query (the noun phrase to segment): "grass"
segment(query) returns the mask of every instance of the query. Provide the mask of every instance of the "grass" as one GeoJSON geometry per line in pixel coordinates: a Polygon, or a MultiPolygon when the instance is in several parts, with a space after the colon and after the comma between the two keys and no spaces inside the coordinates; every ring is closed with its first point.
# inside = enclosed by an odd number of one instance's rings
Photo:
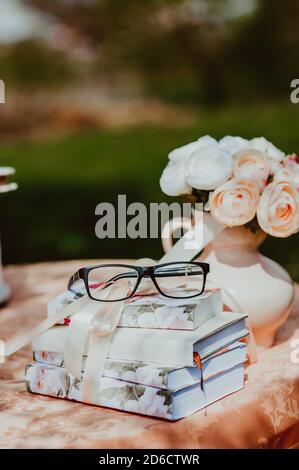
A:
{"type": "MultiPolygon", "coordinates": [[[[97,218],[93,213],[98,202],[116,202],[118,194],[127,194],[128,202],[141,201],[146,203],[167,200],[159,189],[159,178],[166,161],[167,153],[172,149],[207,133],[218,138],[227,134],[249,137],[264,135],[287,152],[299,151],[298,108],[293,104],[253,105],[210,110],[201,110],[191,126],[177,129],[166,127],[146,126],[116,130],[83,131],[74,135],[24,142],[4,143],[0,145],[0,164],[16,166],[19,191],[1,196],[0,202],[4,263],[30,262],[46,260],[80,258],[161,256],[160,240],[100,240],[95,237],[94,229],[97,218]]],[[[263,251],[273,258],[284,264],[295,278],[299,280],[299,256],[298,235],[286,240],[268,239],[263,247],[263,251]]]]}

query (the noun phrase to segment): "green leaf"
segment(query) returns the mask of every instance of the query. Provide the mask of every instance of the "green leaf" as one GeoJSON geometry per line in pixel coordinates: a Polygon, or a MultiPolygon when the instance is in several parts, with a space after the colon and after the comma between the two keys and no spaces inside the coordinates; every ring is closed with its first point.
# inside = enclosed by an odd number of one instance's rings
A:
{"type": "Polygon", "coordinates": [[[150,305],[143,305],[138,308],[137,314],[139,315],[145,313],[153,312],[153,308],[152,304],[148,304],[150,305]]]}
{"type": "Polygon", "coordinates": [[[253,219],[246,224],[244,225],[254,234],[258,233],[261,229],[257,219],[257,217],[253,217],[255,218],[253,219]]]}
{"type": "Polygon", "coordinates": [[[196,305],[194,304],[189,304],[191,305],[186,305],[184,308],[184,312],[182,313],[193,313],[194,309],[196,305]]]}
{"type": "Polygon", "coordinates": [[[151,304],[153,309],[156,310],[158,308],[164,307],[164,305],[162,304],[155,303],[151,304]]]}
{"type": "Polygon", "coordinates": [[[169,407],[172,406],[172,394],[165,390],[159,390],[157,393],[158,396],[160,396],[164,397],[164,404],[169,407]]]}

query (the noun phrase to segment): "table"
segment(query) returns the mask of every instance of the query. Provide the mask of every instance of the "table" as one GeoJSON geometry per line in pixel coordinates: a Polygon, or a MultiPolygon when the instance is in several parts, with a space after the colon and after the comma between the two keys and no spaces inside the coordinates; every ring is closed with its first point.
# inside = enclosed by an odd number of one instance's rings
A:
{"type": "MultiPolygon", "coordinates": [[[[295,308],[288,320],[278,333],[275,346],[260,354],[258,363],[246,368],[246,385],[244,389],[183,420],[173,423],[93,406],[30,394],[26,391],[24,381],[24,366],[33,359],[29,345],[8,359],[7,364],[0,364],[0,448],[211,448],[299,448],[299,365],[291,362],[291,340],[299,337],[299,287],[296,293],[295,308]]],[[[44,318],[47,301],[65,288],[68,277],[80,266],[95,262],[83,260],[7,267],[5,271],[6,278],[12,286],[13,294],[11,302],[0,311],[0,338],[7,339],[21,329],[31,327],[44,318]]]]}

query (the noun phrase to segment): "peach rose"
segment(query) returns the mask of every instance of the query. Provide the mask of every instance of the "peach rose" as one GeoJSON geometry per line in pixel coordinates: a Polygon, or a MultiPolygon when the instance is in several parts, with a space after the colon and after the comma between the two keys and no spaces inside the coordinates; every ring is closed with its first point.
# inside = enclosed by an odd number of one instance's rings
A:
{"type": "Polygon", "coordinates": [[[291,170],[283,166],[284,165],[280,163],[278,166],[277,165],[273,174],[273,181],[276,182],[287,181],[294,184],[293,177],[291,170]]]}
{"type": "Polygon", "coordinates": [[[268,185],[261,196],[257,212],[258,222],[262,229],[267,233],[274,236],[284,238],[298,232],[299,228],[299,198],[295,188],[289,181],[274,181],[268,185]]]}
{"type": "Polygon", "coordinates": [[[238,178],[252,178],[256,179],[259,183],[259,189],[262,190],[266,185],[270,172],[270,164],[267,156],[262,152],[258,150],[250,149],[246,149],[238,152],[235,156],[234,172],[234,176],[238,178]]]}
{"type": "Polygon", "coordinates": [[[217,188],[214,192],[210,193],[209,203],[212,216],[218,221],[229,227],[242,225],[248,222],[254,218],[258,204],[260,196],[257,182],[253,179],[247,178],[233,178],[217,188]]]}

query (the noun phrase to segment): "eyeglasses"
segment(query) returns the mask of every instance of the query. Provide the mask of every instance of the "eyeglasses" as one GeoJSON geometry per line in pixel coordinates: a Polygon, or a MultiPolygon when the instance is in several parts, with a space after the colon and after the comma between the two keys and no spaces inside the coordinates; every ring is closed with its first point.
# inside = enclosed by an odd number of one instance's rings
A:
{"type": "Polygon", "coordinates": [[[198,262],[173,262],[147,267],[122,264],[103,264],[94,266],[84,267],[78,270],[70,279],[68,285],[68,289],[79,297],[87,293],[91,300],[111,302],[119,301],[128,299],[141,292],[143,296],[146,291],[148,296],[149,287],[153,284],[159,293],[166,297],[174,299],[184,299],[196,297],[202,294],[205,288],[207,275],[210,271],[209,264],[198,262]],[[108,300],[103,298],[103,294],[108,287],[113,286],[123,285],[125,280],[128,287],[126,296],[121,298],[117,298],[117,294],[118,290],[112,290],[108,300]]]}

